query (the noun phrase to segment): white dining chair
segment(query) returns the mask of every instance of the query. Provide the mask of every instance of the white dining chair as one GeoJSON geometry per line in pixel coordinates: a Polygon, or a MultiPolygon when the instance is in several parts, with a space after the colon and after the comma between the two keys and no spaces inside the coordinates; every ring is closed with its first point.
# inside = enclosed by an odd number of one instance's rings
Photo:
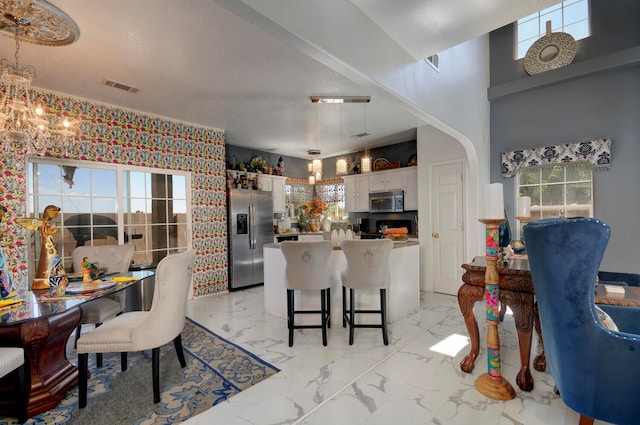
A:
{"type": "Polygon", "coordinates": [[[27,405],[25,379],[25,365],[24,352],[23,348],[17,347],[0,347],[0,378],[4,377],[12,372],[17,370],[17,382],[18,393],[17,414],[19,423],[24,423],[27,419],[27,405]]]}
{"type": "Polygon", "coordinates": [[[126,312],[112,319],[93,331],[79,338],[77,342],[79,377],[79,408],[85,408],[87,403],[87,387],[88,353],[121,352],[121,370],[127,370],[127,353],[145,350],[152,350],[152,374],[154,403],[160,402],[159,367],[160,347],[173,340],[175,348],[181,367],[187,367],[182,345],[181,334],[184,327],[186,307],[192,277],[195,258],[195,250],[188,250],[182,253],[167,256],[159,262],[156,270],[154,294],[151,309],[147,311],[138,311],[126,312]]]}
{"type": "Polygon", "coordinates": [[[287,319],[289,335],[289,347],[293,346],[294,330],[308,328],[322,328],[323,346],[327,346],[327,327],[330,327],[330,288],[332,284],[330,269],[327,264],[334,245],[331,241],[286,241],[281,243],[281,249],[286,261],[285,274],[285,283],[287,290],[287,319]],[[319,291],[321,296],[321,305],[320,310],[295,310],[295,291],[319,291]],[[314,325],[295,324],[295,314],[320,314],[320,324],[314,325]]]}
{"type": "MultiPolygon", "coordinates": [[[[82,269],[83,258],[87,257],[90,263],[99,263],[99,268],[106,273],[122,273],[127,272],[131,264],[135,249],[134,244],[125,244],[123,245],[110,245],[84,246],[76,247],[72,252],[72,262],[74,272],[80,272],[82,269]]],[[[82,315],[81,321],[76,330],[75,337],[76,344],[81,334],[81,329],[82,325],[93,324],[97,327],[107,320],[112,318],[124,311],[126,294],[124,290],[111,295],[87,302],[81,305],[82,315]]],[[[97,356],[97,363],[98,367],[102,366],[102,360],[101,356],[97,356]]]]}
{"type": "Polygon", "coordinates": [[[349,326],[349,345],[353,344],[355,328],[382,328],[384,346],[388,344],[386,301],[386,293],[391,281],[389,260],[393,244],[390,239],[384,238],[383,239],[361,240],[345,240],[341,244],[347,263],[345,270],[341,274],[342,286],[343,327],[349,326]],[[378,289],[380,296],[380,309],[357,309],[355,303],[355,290],[367,290],[378,289]],[[355,314],[380,314],[381,324],[356,324],[355,314]],[[349,288],[349,307],[347,307],[347,298],[346,293],[349,288]]]}

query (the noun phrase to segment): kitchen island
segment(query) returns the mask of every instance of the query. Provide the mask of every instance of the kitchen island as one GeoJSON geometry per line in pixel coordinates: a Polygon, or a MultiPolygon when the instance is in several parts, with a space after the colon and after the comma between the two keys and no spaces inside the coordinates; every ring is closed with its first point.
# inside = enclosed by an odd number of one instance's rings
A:
{"type": "MultiPolygon", "coordinates": [[[[395,242],[390,257],[391,284],[387,292],[387,303],[388,323],[395,321],[418,309],[420,301],[419,266],[419,243],[415,241],[395,242]]],[[[287,315],[285,277],[286,262],[279,243],[264,244],[264,303],[265,311],[286,319],[287,315]]],[[[342,325],[342,288],[340,275],[346,266],[346,259],[340,247],[335,246],[329,258],[329,266],[332,270],[331,303],[331,325],[342,325]]],[[[379,308],[379,290],[358,290],[356,297],[356,309],[379,308]]],[[[319,309],[320,301],[319,291],[303,291],[302,296],[296,293],[295,304],[295,309],[319,309]]],[[[373,315],[357,315],[357,323],[379,323],[379,316],[373,315]]],[[[301,315],[295,318],[302,323],[308,325],[319,321],[315,315],[301,315]]]]}

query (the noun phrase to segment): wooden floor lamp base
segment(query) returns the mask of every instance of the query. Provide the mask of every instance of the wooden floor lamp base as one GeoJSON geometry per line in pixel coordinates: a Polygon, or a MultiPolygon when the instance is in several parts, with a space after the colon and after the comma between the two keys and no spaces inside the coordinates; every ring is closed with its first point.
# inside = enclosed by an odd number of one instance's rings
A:
{"type": "Polygon", "coordinates": [[[493,377],[486,373],[478,377],[475,382],[475,388],[482,394],[493,399],[500,400],[510,400],[516,397],[515,391],[510,383],[503,377],[493,377]]]}

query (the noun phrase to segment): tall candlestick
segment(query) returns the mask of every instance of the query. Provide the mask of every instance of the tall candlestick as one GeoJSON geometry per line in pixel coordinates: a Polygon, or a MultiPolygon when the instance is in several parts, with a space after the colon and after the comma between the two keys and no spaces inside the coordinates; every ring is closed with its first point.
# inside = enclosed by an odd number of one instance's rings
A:
{"type": "Polygon", "coordinates": [[[518,207],[516,216],[526,217],[530,217],[531,213],[531,198],[528,196],[523,196],[518,198],[518,207]]]}
{"type": "Polygon", "coordinates": [[[483,219],[499,219],[504,220],[503,186],[501,183],[494,183],[484,185],[484,210],[483,219]]]}
{"type": "Polygon", "coordinates": [[[485,300],[486,306],[487,338],[487,356],[488,372],[479,376],[475,382],[476,389],[485,396],[499,400],[509,400],[515,398],[515,391],[511,385],[501,374],[500,343],[498,328],[500,316],[499,299],[500,294],[499,275],[497,264],[499,240],[499,225],[505,218],[479,220],[486,225],[486,238],[485,300]]]}

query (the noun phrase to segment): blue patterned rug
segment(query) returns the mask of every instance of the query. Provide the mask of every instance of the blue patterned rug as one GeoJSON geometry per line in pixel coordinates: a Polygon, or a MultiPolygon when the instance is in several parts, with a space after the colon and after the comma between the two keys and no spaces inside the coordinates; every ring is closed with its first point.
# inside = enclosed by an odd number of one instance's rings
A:
{"type": "MultiPolygon", "coordinates": [[[[182,336],[187,363],[187,368],[181,369],[172,342],[162,347],[160,365],[161,403],[153,404],[151,370],[151,352],[129,353],[128,371],[120,372],[120,353],[105,354],[103,367],[95,369],[95,356],[89,355],[91,376],[88,382],[88,406],[83,410],[78,409],[77,386],[69,391],[66,397],[55,409],[30,419],[26,424],[63,424],[67,425],[86,424],[98,425],[127,424],[153,425],[178,423],[206,410],[276,373],[278,369],[245,350],[220,337],[188,318],[182,336]]],[[[0,425],[17,423],[16,419],[0,417],[0,425]]],[[[76,353],[69,353],[69,359],[75,359],[76,353]]]]}

